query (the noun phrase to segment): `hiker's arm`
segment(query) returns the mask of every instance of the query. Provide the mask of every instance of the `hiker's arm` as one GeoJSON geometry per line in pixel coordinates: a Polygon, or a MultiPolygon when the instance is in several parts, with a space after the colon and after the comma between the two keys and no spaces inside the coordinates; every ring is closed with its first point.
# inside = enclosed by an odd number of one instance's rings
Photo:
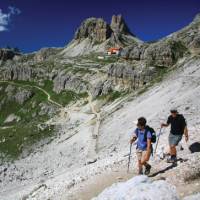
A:
{"type": "Polygon", "coordinates": [[[188,132],[186,118],[185,120],[184,116],[182,116],[182,121],[184,128],[185,141],[187,142],[189,139],[188,132]]]}
{"type": "Polygon", "coordinates": [[[135,129],[131,134],[130,144],[134,143],[137,139],[137,129],[135,129]]]}
{"type": "Polygon", "coordinates": [[[162,129],[164,127],[168,127],[170,125],[166,123],[167,124],[163,123],[161,125],[162,129]]]}
{"type": "Polygon", "coordinates": [[[131,145],[133,143],[137,140],[137,137],[136,136],[132,136],[132,137],[130,140],[131,145]]]}
{"type": "Polygon", "coordinates": [[[168,117],[167,122],[168,123],[161,123],[161,128],[166,127],[168,127],[171,122],[170,117],[168,117]]]}
{"type": "Polygon", "coordinates": [[[186,125],[185,127],[184,131],[185,139],[186,143],[189,139],[188,130],[186,125]]]}

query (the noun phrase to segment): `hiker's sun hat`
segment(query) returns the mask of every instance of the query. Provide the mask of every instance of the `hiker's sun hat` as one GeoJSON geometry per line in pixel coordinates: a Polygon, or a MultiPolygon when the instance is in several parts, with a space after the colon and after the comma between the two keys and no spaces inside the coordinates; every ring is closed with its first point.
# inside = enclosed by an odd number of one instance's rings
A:
{"type": "Polygon", "coordinates": [[[175,107],[172,107],[170,110],[171,113],[177,113],[178,111],[179,110],[175,107]]]}

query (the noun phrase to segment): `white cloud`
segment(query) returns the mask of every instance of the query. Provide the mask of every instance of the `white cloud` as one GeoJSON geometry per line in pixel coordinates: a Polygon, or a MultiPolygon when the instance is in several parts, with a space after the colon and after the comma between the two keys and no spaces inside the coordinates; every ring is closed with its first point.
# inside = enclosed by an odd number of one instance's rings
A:
{"type": "Polygon", "coordinates": [[[0,32],[6,31],[8,29],[4,26],[1,26],[0,24],[0,32]]]}
{"type": "Polygon", "coordinates": [[[14,15],[18,15],[22,12],[19,10],[20,9],[10,6],[8,8],[8,13],[3,13],[2,9],[0,9],[0,32],[2,32],[8,30],[8,26],[11,20],[11,17],[14,15]]]}
{"type": "Polygon", "coordinates": [[[21,13],[21,12],[18,8],[10,6],[8,8],[10,12],[8,13],[15,15],[17,15],[21,13]]]}

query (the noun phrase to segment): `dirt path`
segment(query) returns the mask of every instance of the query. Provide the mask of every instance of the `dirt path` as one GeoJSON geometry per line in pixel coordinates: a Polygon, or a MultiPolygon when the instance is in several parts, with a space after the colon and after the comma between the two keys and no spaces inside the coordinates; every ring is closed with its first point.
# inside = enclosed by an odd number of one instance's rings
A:
{"type": "Polygon", "coordinates": [[[96,161],[97,153],[97,144],[99,132],[99,130],[101,122],[101,115],[100,113],[96,111],[94,104],[92,102],[92,96],[90,92],[88,90],[88,97],[87,99],[92,112],[95,116],[94,120],[93,118],[94,123],[93,128],[91,130],[91,137],[89,142],[90,142],[88,149],[88,161],[89,163],[94,162],[96,161]]]}
{"type": "MultiPolygon", "coordinates": [[[[97,196],[106,188],[110,186],[115,183],[122,182],[124,182],[137,175],[135,169],[136,171],[136,167],[134,162],[131,166],[130,172],[128,173],[127,174],[126,167],[128,167],[123,164],[122,165],[117,167],[110,171],[110,170],[102,172],[102,174],[93,176],[88,180],[82,183],[73,189],[72,188],[72,193],[73,195],[66,199],[71,200],[89,200],[97,196]]],[[[177,193],[181,199],[192,194],[194,194],[200,192],[200,179],[198,178],[186,183],[181,181],[177,178],[176,177],[178,172],[177,171],[177,166],[173,167],[168,162],[167,164],[165,160],[152,160],[152,169],[150,174],[149,177],[152,181],[161,180],[165,180],[176,187],[177,193]]],[[[178,165],[183,165],[179,161],[178,165]]]]}
{"type": "Polygon", "coordinates": [[[52,100],[50,95],[47,91],[42,88],[41,87],[27,84],[23,84],[25,85],[18,83],[16,83],[12,81],[0,81],[2,83],[8,83],[14,85],[28,87],[32,87],[36,88],[41,91],[47,96],[47,100],[51,103],[56,105],[62,108],[63,106],[57,102],[53,100],[52,100]]]}
{"type": "Polygon", "coordinates": [[[79,185],[79,188],[74,190],[73,193],[74,194],[66,199],[71,200],[89,200],[101,193],[104,189],[110,186],[115,183],[119,182],[126,181],[131,178],[135,176],[136,174],[133,173],[133,171],[129,173],[127,173],[127,171],[123,169],[118,169],[120,170],[116,170],[103,173],[104,174],[97,175],[79,185]]]}

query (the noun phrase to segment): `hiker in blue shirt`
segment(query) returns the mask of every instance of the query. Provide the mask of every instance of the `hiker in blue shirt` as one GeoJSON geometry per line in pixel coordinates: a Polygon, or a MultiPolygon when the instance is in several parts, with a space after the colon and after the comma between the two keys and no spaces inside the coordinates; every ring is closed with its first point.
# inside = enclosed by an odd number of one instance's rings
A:
{"type": "Polygon", "coordinates": [[[151,141],[152,137],[152,133],[146,128],[146,119],[143,117],[138,118],[137,127],[133,133],[132,132],[132,137],[130,141],[131,144],[135,141],[137,140],[136,155],[137,153],[138,163],[138,174],[143,174],[143,166],[145,167],[145,171],[144,174],[147,175],[150,173],[151,167],[151,166],[148,162],[151,155],[152,149],[151,141]]]}

